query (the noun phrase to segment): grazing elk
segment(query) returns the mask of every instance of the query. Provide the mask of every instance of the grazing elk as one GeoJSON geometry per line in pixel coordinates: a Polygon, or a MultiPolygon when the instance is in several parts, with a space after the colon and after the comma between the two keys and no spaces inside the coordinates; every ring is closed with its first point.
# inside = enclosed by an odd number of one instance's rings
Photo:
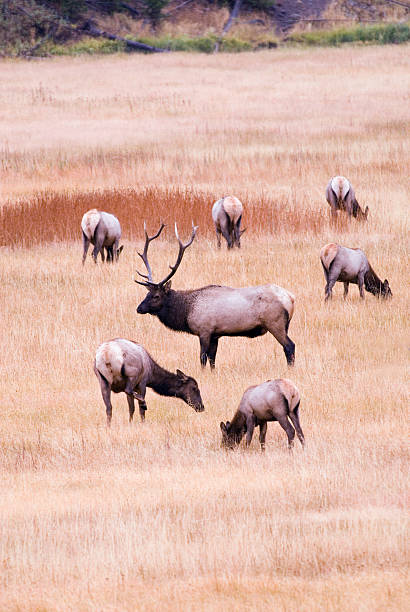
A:
{"type": "Polygon", "coordinates": [[[249,387],[244,393],[238,408],[231,422],[221,422],[220,426],[222,433],[222,446],[232,449],[239,444],[246,432],[246,446],[250,445],[255,427],[259,426],[260,430],[259,438],[262,452],[265,450],[265,441],[268,421],[278,421],[288,436],[288,447],[292,448],[295,435],[295,429],[300,442],[304,447],[304,435],[300,425],[298,413],[300,404],[300,396],[297,387],[288,379],[267,380],[261,384],[249,387]],[[294,427],[290,424],[289,419],[292,423],[294,427]]]}
{"type": "Polygon", "coordinates": [[[348,179],[342,176],[334,176],[329,182],[326,189],[326,199],[330,206],[333,219],[335,219],[337,214],[337,210],[342,210],[346,211],[350,218],[352,215],[359,220],[367,220],[369,209],[367,205],[365,211],[362,210],[356,199],[354,190],[348,179]]]}
{"type": "Polygon", "coordinates": [[[105,261],[104,252],[104,247],[107,252],[107,262],[111,262],[118,259],[120,254],[124,246],[119,247],[119,241],[121,237],[121,228],[118,220],[113,214],[92,209],[84,214],[81,224],[83,243],[83,257],[82,262],[84,265],[90,243],[94,244],[94,247],[92,255],[96,264],[98,253],[101,253],[101,258],[103,262],[105,261]]]}
{"type": "Polygon", "coordinates": [[[344,283],[344,298],[347,298],[349,283],[353,283],[358,285],[361,299],[365,297],[363,287],[369,292],[378,297],[389,298],[393,296],[387,279],[382,282],[371,267],[365,253],[360,249],[353,249],[341,246],[334,243],[329,243],[322,248],[320,252],[320,257],[326,280],[325,295],[325,301],[332,297],[332,289],[336,282],[339,281],[344,283]]]}
{"type": "Polygon", "coordinates": [[[175,231],[179,244],[179,251],[175,266],[170,266],[171,272],[161,281],[154,284],[147,256],[149,243],[159,236],[164,227],[164,223],[153,237],[149,237],[144,226],[146,239],[143,254],[139,253],[147,269],[148,274],[137,273],[148,280],[135,282],[148,288],[148,293],[137,309],[138,314],[151,314],[158,317],[163,324],[176,331],[184,332],[198,336],[200,341],[200,364],[205,367],[208,359],[212,370],[214,368],[219,339],[224,336],[241,336],[253,338],[263,335],[269,331],[283,347],[289,365],[294,365],[295,345],[288,335],[288,327],[294,311],[294,296],[288,291],[276,285],[270,285],[242,288],[235,288],[213,285],[206,286],[198,289],[181,291],[172,290],[170,280],[177,270],[182,260],[185,250],[192,244],[198,228],[193,226],[191,238],[186,244],[181,243],[175,223],[175,231]]]}
{"type": "Polygon", "coordinates": [[[110,426],[112,417],[111,390],[115,393],[126,392],[129,409],[129,421],[132,422],[135,409],[134,398],[138,400],[141,421],[144,421],[147,407],[145,400],[146,387],[150,387],[160,395],[181,398],[198,412],[202,412],[204,409],[199,388],[195,379],[186,375],[181,370],[176,370],[176,374],[168,371],[158,365],[141,345],[129,340],[118,338],[104,343],[98,347],[95,359],[94,370],[100,384],[102,396],[106,407],[107,425],[110,426]]]}
{"type": "Polygon", "coordinates": [[[240,227],[243,210],[243,206],[239,199],[234,196],[227,196],[215,202],[212,209],[212,217],[215,225],[217,240],[217,245],[219,249],[221,246],[221,233],[227,241],[227,248],[230,249],[235,245],[240,249],[240,237],[245,230],[240,231],[240,227]]]}

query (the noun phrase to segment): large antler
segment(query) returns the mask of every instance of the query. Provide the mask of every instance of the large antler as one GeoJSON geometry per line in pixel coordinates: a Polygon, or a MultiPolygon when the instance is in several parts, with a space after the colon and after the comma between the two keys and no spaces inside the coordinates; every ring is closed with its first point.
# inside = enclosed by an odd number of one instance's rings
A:
{"type": "Polygon", "coordinates": [[[142,254],[138,252],[138,254],[141,258],[145,265],[148,273],[147,275],[140,273],[137,269],[137,273],[142,277],[147,279],[147,281],[142,281],[134,280],[139,284],[146,286],[153,285],[152,274],[151,268],[148,261],[147,255],[148,249],[150,242],[158,237],[161,233],[165,226],[162,222],[160,227],[156,234],[149,238],[146,228],[146,224],[144,220],[145,243],[144,249],[142,254]]]}
{"type": "Polygon", "coordinates": [[[187,243],[183,244],[179,236],[176,221],[175,224],[175,233],[179,243],[179,251],[178,256],[176,262],[174,266],[170,266],[171,272],[157,285],[162,286],[171,279],[177,270],[182,260],[185,251],[192,243],[196,235],[199,226],[195,226],[192,220],[192,232],[191,237],[187,243]]]}

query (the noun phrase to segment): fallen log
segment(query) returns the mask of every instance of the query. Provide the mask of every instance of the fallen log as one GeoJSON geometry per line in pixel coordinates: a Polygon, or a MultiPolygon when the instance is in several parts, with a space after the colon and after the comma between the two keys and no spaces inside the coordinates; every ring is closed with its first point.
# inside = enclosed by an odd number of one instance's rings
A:
{"type": "Polygon", "coordinates": [[[82,30],[86,33],[93,37],[102,37],[107,39],[121,42],[125,44],[129,49],[137,51],[143,51],[152,53],[156,53],[169,52],[169,49],[160,48],[148,45],[140,42],[129,40],[124,38],[98,29],[92,23],[88,22],[83,26],[82,30]]]}

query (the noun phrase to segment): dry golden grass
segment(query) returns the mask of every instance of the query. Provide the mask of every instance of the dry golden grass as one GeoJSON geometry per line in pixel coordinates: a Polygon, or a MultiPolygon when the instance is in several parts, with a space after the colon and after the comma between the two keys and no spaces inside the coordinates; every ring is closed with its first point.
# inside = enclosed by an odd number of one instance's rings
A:
{"type": "Polygon", "coordinates": [[[406,132],[408,113],[405,52],[398,47],[265,53],[235,57],[113,57],[106,59],[47,61],[39,63],[3,62],[0,68],[0,139],[7,144],[1,174],[2,195],[0,269],[2,417],[0,423],[0,610],[346,610],[405,610],[408,603],[406,519],[408,447],[406,443],[408,288],[405,265],[408,259],[406,132]],[[199,369],[199,339],[165,329],[156,319],[134,312],[145,291],[133,282],[144,217],[153,229],[163,217],[169,224],[165,239],[152,246],[153,277],[161,276],[177,253],[171,225],[176,218],[185,234],[192,216],[201,227],[173,282],[178,289],[215,283],[238,286],[274,282],[296,293],[296,311],[288,332],[296,344],[296,366],[289,372],[281,346],[271,337],[221,340],[215,374],[199,369]],[[147,393],[147,421],[128,426],[125,395],[114,396],[113,425],[107,432],[101,394],[91,366],[97,344],[116,335],[141,341],[161,364],[173,370],[179,367],[198,379],[207,412],[198,415],[180,401],[147,393]],[[256,435],[249,451],[223,452],[220,448],[219,420],[231,417],[246,386],[277,376],[290,376],[301,390],[301,421],[308,445],[287,453],[285,433],[275,424],[269,424],[266,455],[260,454],[256,435]],[[338,284],[331,304],[323,304],[324,279],[318,256],[320,247],[331,240],[364,248],[375,270],[390,282],[394,299],[385,303],[368,294],[362,303],[354,286],[345,302],[338,284]],[[118,214],[124,229],[125,250],[117,267],[81,265],[80,220],[83,210],[100,204],[118,214]],[[241,251],[216,251],[210,214],[212,199],[231,191],[244,199],[247,230],[241,251]],[[330,226],[323,191],[329,177],[339,171],[352,179],[360,204],[370,206],[369,222],[330,226]]]}

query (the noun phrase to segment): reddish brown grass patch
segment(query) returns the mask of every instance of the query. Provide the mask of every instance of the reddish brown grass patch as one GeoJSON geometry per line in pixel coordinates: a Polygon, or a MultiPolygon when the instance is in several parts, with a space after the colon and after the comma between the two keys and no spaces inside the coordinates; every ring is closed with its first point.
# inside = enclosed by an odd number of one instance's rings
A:
{"type": "MultiPolygon", "coordinates": [[[[27,247],[48,242],[72,240],[79,237],[81,218],[88,209],[95,208],[115,214],[120,220],[124,237],[131,239],[141,238],[144,219],[151,231],[162,221],[172,226],[175,220],[182,232],[189,232],[192,220],[200,227],[202,235],[211,236],[214,231],[211,215],[212,204],[220,195],[200,192],[192,189],[171,189],[148,188],[137,191],[133,189],[118,189],[81,193],[65,193],[43,192],[17,204],[8,203],[0,212],[0,246],[22,246],[27,247]]],[[[239,194],[244,204],[243,227],[247,228],[247,233],[320,233],[328,223],[326,206],[321,212],[312,211],[286,197],[273,200],[262,194],[258,199],[257,204],[249,202],[247,196],[243,197],[239,194]]]]}

